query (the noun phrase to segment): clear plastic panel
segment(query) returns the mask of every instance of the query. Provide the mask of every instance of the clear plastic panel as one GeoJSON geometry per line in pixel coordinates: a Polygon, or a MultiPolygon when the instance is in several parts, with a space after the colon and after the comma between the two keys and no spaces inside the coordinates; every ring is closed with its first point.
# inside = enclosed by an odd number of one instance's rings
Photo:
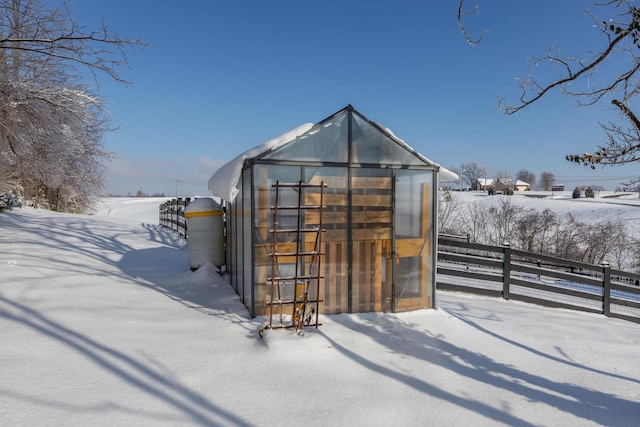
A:
{"type": "Polygon", "coordinates": [[[434,255],[435,249],[434,245],[433,196],[432,191],[435,171],[417,171],[403,170],[396,173],[395,188],[395,208],[394,212],[396,257],[395,264],[395,293],[394,297],[396,312],[431,307],[433,292],[433,282],[435,263],[434,255]]]}
{"type": "Polygon", "coordinates": [[[351,298],[352,312],[370,312],[389,311],[390,293],[390,282],[387,276],[388,269],[386,265],[390,260],[389,256],[392,238],[392,223],[393,201],[392,195],[393,183],[392,171],[388,169],[370,168],[352,169],[351,184],[351,215],[352,234],[351,257],[352,261],[351,272],[352,287],[351,298]]]}
{"type": "Polygon", "coordinates": [[[251,221],[251,173],[250,169],[244,169],[242,176],[242,192],[237,196],[242,198],[242,217],[243,249],[242,253],[243,263],[243,272],[244,276],[242,290],[242,298],[245,306],[251,309],[252,305],[252,294],[251,290],[252,278],[251,260],[252,250],[250,240],[252,226],[251,221]]]}
{"type": "MultiPolygon", "coordinates": [[[[321,312],[326,314],[347,313],[349,309],[348,296],[348,232],[347,228],[348,202],[348,187],[347,183],[348,171],[347,167],[322,167],[314,168],[306,167],[305,172],[305,179],[307,183],[316,184],[323,182],[328,186],[324,189],[323,203],[327,208],[323,210],[322,221],[323,227],[326,231],[322,234],[322,250],[324,254],[321,260],[321,272],[324,277],[320,284],[321,312]]],[[[318,194],[307,192],[306,196],[310,203],[319,203],[318,194]]],[[[312,226],[317,225],[318,220],[306,214],[305,223],[312,226]]]]}
{"type": "MultiPolygon", "coordinates": [[[[255,303],[255,315],[267,314],[267,307],[266,303],[271,297],[271,292],[267,278],[272,275],[272,260],[270,254],[273,250],[273,235],[268,231],[273,229],[273,212],[271,208],[275,203],[275,191],[272,186],[278,182],[285,183],[296,183],[301,180],[301,166],[261,165],[254,165],[254,214],[255,222],[253,230],[255,257],[253,262],[255,303]]],[[[289,225],[294,226],[297,222],[297,212],[284,210],[279,213],[279,228],[289,225]]],[[[297,203],[297,193],[292,189],[281,189],[279,206],[297,203]]],[[[293,237],[285,233],[278,236],[278,243],[287,244],[286,240],[293,237]]]]}
{"type": "Polygon", "coordinates": [[[383,133],[379,129],[354,113],[352,125],[352,163],[392,165],[426,165],[426,163],[406,148],[383,133]]]}
{"type": "Polygon", "coordinates": [[[317,161],[343,163],[348,162],[348,115],[346,111],[331,120],[322,124],[316,126],[292,142],[283,146],[264,156],[263,159],[295,161],[317,161]]]}

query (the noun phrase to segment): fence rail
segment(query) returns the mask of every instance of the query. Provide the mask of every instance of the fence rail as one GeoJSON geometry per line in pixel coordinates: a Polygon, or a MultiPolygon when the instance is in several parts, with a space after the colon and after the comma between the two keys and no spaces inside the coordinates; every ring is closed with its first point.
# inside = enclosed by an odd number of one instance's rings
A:
{"type": "Polygon", "coordinates": [[[184,237],[187,238],[187,222],[185,218],[185,211],[191,200],[191,198],[187,197],[185,198],[178,198],[167,201],[161,204],[159,208],[159,224],[172,230],[177,232],[184,237]]]}
{"type": "Polygon", "coordinates": [[[537,304],[592,312],[640,323],[640,275],[611,269],[608,263],[593,265],[512,249],[507,245],[499,247],[467,242],[463,239],[444,238],[440,236],[438,246],[437,289],[475,293],[529,302],[537,304]]]}

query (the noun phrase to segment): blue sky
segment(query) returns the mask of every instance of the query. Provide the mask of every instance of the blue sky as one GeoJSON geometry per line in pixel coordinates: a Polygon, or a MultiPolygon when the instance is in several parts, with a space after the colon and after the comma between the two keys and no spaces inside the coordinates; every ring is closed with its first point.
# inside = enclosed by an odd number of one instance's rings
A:
{"type": "Polygon", "coordinates": [[[101,76],[98,89],[112,115],[112,123],[118,130],[106,136],[107,148],[117,155],[107,168],[108,192],[123,195],[137,192],[194,195],[208,195],[207,180],[219,166],[246,150],[306,122],[315,123],[350,104],[367,117],[384,125],[422,154],[448,168],[472,161],[487,169],[489,175],[502,171],[551,172],[569,188],[582,184],[599,184],[611,189],[640,173],[638,165],[592,170],[566,162],[565,154],[592,151],[606,139],[598,123],[619,119],[606,105],[577,109],[573,101],[554,93],[512,117],[497,111],[497,95],[515,102],[520,95],[515,78],[526,75],[528,57],[545,55],[552,44],[563,53],[581,56],[589,49],[595,50],[604,42],[591,27],[591,20],[582,12],[592,1],[537,0],[535,8],[525,0],[478,0],[480,13],[466,19],[471,35],[486,29],[482,43],[472,47],[464,40],[456,21],[457,1],[394,0],[255,1],[75,0],[71,5],[72,14],[89,28],[98,26],[103,19],[121,37],[141,39],[151,46],[129,54],[130,69],[122,69],[122,75],[134,83],[127,88],[101,76]]]}

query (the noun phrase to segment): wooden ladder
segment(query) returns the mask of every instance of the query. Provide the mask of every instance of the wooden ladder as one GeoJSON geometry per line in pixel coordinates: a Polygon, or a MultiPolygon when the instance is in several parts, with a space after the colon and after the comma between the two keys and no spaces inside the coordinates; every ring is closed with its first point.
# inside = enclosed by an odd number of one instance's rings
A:
{"type": "Polygon", "coordinates": [[[322,234],[324,230],[322,224],[322,212],[324,208],[324,195],[325,183],[315,184],[299,183],[282,183],[278,181],[272,185],[274,192],[274,203],[271,207],[273,219],[273,227],[269,230],[272,240],[272,249],[269,255],[271,259],[271,276],[266,278],[269,289],[266,303],[269,308],[269,329],[294,328],[298,333],[306,326],[319,327],[318,321],[320,297],[320,281],[325,277],[321,274],[322,248],[322,234]],[[297,191],[297,203],[282,205],[283,191],[297,191]],[[286,212],[295,212],[296,221],[295,226],[284,226],[280,221],[286,212]],[[305,212],[315,211],[318,224],[308,225],[305,221],[305,212]],[[315,197],[305,198],[307,193],[314,194],[315,197]],[[287,270],[285,274],[281,274],[281,270],[287,270]]]}

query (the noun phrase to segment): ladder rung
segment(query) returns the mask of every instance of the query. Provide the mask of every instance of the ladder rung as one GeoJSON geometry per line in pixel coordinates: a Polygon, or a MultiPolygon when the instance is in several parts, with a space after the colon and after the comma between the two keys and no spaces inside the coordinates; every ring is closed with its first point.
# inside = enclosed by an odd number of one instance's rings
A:
{"type": "Polygon", "coordinates": [[[270,228],[269,233],[277,233],[275,234],[284,233],[291,233],[300,232],[305,233],[320,232],[324,232],[327,230],[325,229],[319,229],[315,228],[311,229],[307,228],[302,228],[300,229],[271,229],[270,228]]]}
{"type": "Polygon", "coordinates": [[[272,188],[289,188],[293,187],[312,188],[326,188],[327,184],[324,183],[320,184],[316,184],[304,183],[298,182],[300,183],[282,183],[272,184],[272,188]]]}
{"type": "Polygon", "coordinates": [[[280,252],[270,253],[267,255],[276,257],[281,256],[307,256],[324,255],[324,252],[312,251],[309,251],[305,252],[280,252]]]}
{"type": "MultiPolygon", "coordinates": [[[[274,300],[272,301],[268,301],[267,300],[266,305],[277,305],[292,304],[296,303],[297,304],[301,304],[305,302],[306,301],[300,300],[274,300]]],[[[315,303],[324,302],[322,299],[314,300],[316,299],[312,300],[307,300],[306,302],[307,304],[311,303],[315,303]]]]}
{"type": "Polygon", "coordinates": [[[272,205],[270,208],[273,210],[299,210],[297,209],[304,210],[319,210],[326,209],[327,206],[323,205],[303,205],[299,206],[295,205],[279,206],[272,205]]]}
{"type": "Polygon", "coordinates": [[[324,277],[325,276],[317,275],[309,275],[307,276],[301,276],[295,277],[295,276],[273,277],[269,277],[268,276],[267,281],[273,282],[278,281],[278,282],[283,281],[297,281],[298,284],[304,284],[303,280],[308,280],[323,279],[324,277]]]}

